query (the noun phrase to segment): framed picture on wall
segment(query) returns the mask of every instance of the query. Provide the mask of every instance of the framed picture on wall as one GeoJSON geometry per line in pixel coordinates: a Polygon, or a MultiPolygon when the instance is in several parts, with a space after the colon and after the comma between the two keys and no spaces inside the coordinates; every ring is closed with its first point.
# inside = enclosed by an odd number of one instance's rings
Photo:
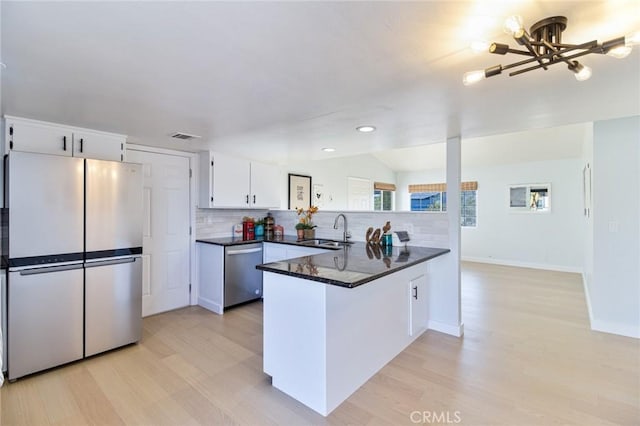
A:
{"type": "Polygon", "coordinates": [[[288,209],[294,209],[301,208],[305,210],[309,209],[311,205],[312,193],[311,176],[308,176],[288,173],[288,209]]]}

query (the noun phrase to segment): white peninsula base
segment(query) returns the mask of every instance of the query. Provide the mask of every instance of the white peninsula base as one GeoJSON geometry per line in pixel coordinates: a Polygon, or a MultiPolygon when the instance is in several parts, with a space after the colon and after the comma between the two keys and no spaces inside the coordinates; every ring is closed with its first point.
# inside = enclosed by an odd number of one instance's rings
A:
{"type": "Polygon", "coordinates": [[[427,261],[353,288],[347,288],[265,271],[263,281],[264,309],[264,371],[272,377],[272,385],[321,414],[326,416],[427,329],[428,316],[427,261]]]}

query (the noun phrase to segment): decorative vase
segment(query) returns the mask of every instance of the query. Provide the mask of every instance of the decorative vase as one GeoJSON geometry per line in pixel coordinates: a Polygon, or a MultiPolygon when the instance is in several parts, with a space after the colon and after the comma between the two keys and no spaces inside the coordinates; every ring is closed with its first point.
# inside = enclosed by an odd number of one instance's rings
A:
{"type": "Polygon", "coordinates": [[[305,230],[303,229],[297,229],[297,238],[301,240],[302,238],[303,240],[304,236],[305,230]]]}
{"type": "Polygon", "coordinates": [[[315,237],[315,229],[311,228],[313,229],[305,229],[303,230],[303,234],[305,239],[314,239],[315,237]]]}

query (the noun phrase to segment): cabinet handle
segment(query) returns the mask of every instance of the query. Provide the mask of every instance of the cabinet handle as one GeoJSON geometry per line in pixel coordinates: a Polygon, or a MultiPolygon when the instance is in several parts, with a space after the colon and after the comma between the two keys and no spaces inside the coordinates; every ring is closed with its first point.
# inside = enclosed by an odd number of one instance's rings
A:
{"type": "Polygon", "coordinates": [[[256,204],[256,195],[253,195],[253,204],[256,204]]]}
{"type": "Polygon", "coordinates": [[[80,153],[83,153],[83,138],[81,138],[80,141],[80,153]]]}
{"type": "Polygon", "coordinates": [[[413,298],[417,300],[418,298],[418,290],[417,286],[415,286],[413,287],[414,295],[413,293],[413,298]]]}
{"type": "Polygon", "coordinates": [[[249,196],[247,193],[246,198],[246,204],[249,204],[249,196]]]}
{"type": "Polygon", "coordinates": [[[63,136],[63,150],[66,151],[67,149],[67,141],[66,136],[63,136]]]}

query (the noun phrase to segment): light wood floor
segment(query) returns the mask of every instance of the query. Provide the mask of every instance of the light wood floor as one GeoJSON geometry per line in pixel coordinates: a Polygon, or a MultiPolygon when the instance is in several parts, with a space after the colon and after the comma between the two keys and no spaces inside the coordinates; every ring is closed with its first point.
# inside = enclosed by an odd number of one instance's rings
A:
{"type": "Polygon", "coordinates": [[[139,344],[5,385],[0,391],[1,425],[146,424],[150,425],[225,424],[269,425],[342,424],[398,425],[461,420],[461,424],[514,425],[570,424],[585,425],[616,424],[640,425],[640,340],[590,331],[581,280],[579,275],[472,263],[463,263],[463,314],[466,335],[460,339],[429,330],[350,397],[326,419],[270,386],[269,378],[262,373],[261,303],[256,303],[228,311],[222,318],[196,306],[144,319],[144,337],[139,344]]]}

